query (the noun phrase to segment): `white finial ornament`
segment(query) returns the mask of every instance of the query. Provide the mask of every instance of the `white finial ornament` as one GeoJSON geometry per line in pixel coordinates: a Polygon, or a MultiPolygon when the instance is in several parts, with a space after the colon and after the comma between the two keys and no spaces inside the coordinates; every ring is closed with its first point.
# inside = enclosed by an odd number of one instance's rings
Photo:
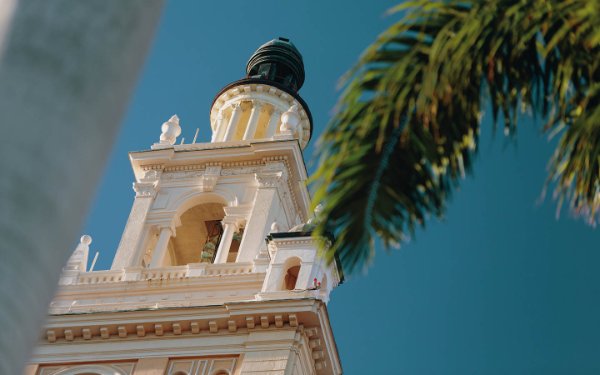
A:
{"type": "Polygon", "coordinates": [[[92,237],[88,235],[83,235],[80,239],[80,243],[84,245],[88,246],[90,245],[92,241],[92,237]]]}
{"type": "Polygon", "coordinates": [[[323,207],[321,203],[319,203],[315,208],[313,211],[314,215],[309,219],[307,223],[309,224],[313,224],[317,222],[320,218],[320,214],[323,210],[323,207]]]}
{"type": "Polygon", "coordinates": [[[277,222],[278,221],[274,221],[271,225],[270,232],[273,233],[278,233],[280,230],[279,226],[277,222]]]}
{"type": "Polygon", "coordinates": [[[298,107],[295,103],[285,112],[281,116],[281,123],[280,130],[282,133],[293,134],[295,131],[300,121],[300,116],[298,112],[298,107]]]}
{"type": "Polygon", "coordinates": [[[80,243],[79,243],[67,262],[64,268],[63,266],[63,271],[78,271],[85,272],[86,270],[89,250],[89,246],[92,241],[92,237],[88,235],[83,235],[80,239],[80,243]]]}
{"type": "Polygon", "coordinates": [[[316,217],[319,217],[321,212],[323,211],[323,207],[322,203],[320,203],[315,207],[314,211],[313,211],[316,217]]]}
{"type": "Polygon", "coordinates": [[[181,133],[181,128],[179,124],[179,119],[177,115],[173,115],[168,121],[162,124],[161,128],[162,132],[160,136],[160,144],[165,145],[171,145],[175,144],[177,138],[181,133]]]}

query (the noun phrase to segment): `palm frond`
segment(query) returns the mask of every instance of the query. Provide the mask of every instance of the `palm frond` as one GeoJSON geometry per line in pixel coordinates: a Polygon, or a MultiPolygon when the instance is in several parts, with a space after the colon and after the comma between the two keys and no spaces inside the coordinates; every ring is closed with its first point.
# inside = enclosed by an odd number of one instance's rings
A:
{"type": "Polygon", "coordinates": [[[598,83],[600,79],[600,6],[593,0],[539,1],[496,0],[444,1],[415,0],[394,8],[391,12],[405,12],[404,18],[385,31],[364,53],[357,64],[344,78],[346,87],[338,104],[336,114],[320,140],[320,166],[313,179],[316,188],[313,202],[323,203],[323,219],[317,228],[316,235],[332,232],[338,239],[324,253],[329,261],[337,255],[347,272],[367,263],[373,256],[375,239],[379,238],[386,248],[399,244],[430,216],[442,216],[448,197],[464,173],[470,170],[477,145],[482,108],[491,103],[494,121],[502,119],[506,132],[513,133],[516,129],[519,111],[524,108],[547,119],[546,130],[565,127],[558,149],[550,164],[550,176],[556,180],[556,196],[570,199],[572,209],[594,221],[600,206],[600,119],[598,83]]]}

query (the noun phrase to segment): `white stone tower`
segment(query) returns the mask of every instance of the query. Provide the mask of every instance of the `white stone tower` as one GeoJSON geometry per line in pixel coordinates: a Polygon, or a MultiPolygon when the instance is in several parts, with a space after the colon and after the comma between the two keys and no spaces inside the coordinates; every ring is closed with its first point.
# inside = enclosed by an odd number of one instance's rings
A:
{"type": "Polygon", "coordinates": [[[326,308],[331,290],[343,280],[335,263],[327,267],[317,256],[317,247],[310,234],[312,214],[309,210],[309,197],[305,182],[307,175],[302,153],[311,136],[312,120],[308,107],[297,93],[305,80],[301,54],[287,39],[279,38],[260,47],[248,61],[246,78],[230,84],[217,94],[210,111],[211,143],[178,144],[177,138],[182,132],[176,115],[163,124],[160,139],[150,150],[129,153],[134,175],[135,200],[110,271],[87,271],[90,236],[84,236],[63,271],[58,292],[50,306],[49,319],[27,370],[28,374],[51,375],[100,374],[170,375],[277,374],[341,374],[341,367],[326,308]]]}

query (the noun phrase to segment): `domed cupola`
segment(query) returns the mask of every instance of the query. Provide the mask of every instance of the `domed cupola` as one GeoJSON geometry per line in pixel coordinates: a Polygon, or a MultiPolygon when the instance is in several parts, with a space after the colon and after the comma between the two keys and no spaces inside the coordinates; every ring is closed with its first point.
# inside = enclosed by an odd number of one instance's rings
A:
{"type": "Polygon", "coordinates": [[[210,113],[211,127],[213,132],[211,142],[223,142],[296,139],[303,150],[312,136],[312,119],[308,106],[298,93],[304,82],[305,74],[302,55],[290,40],[281,37],[263,44],[251,56],[246,67],[246,77],[231,83],[222,89],[215,97],[210,113]]]}
{"type": "Polygon", "coordinates": [[[297,48],[286,38],[280,37],[264,44],[254,52],[247,64],[246,70],[248,78],[260,78],[276,82],[297,92],[303,85],[305,76],[303,60],[301,55],[297,48]]]}

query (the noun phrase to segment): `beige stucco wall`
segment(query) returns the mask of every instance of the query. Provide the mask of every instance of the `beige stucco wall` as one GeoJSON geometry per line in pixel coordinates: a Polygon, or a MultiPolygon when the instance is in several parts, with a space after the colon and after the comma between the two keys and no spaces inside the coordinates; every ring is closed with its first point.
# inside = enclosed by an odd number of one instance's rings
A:
{"type": "Polygon", "coordinates": [[[166,356],[161,358],[143,358],[139,360],[136,366],[134,371],[134,375],[161,375],[165,374],[169,360],[166,356]]]}

